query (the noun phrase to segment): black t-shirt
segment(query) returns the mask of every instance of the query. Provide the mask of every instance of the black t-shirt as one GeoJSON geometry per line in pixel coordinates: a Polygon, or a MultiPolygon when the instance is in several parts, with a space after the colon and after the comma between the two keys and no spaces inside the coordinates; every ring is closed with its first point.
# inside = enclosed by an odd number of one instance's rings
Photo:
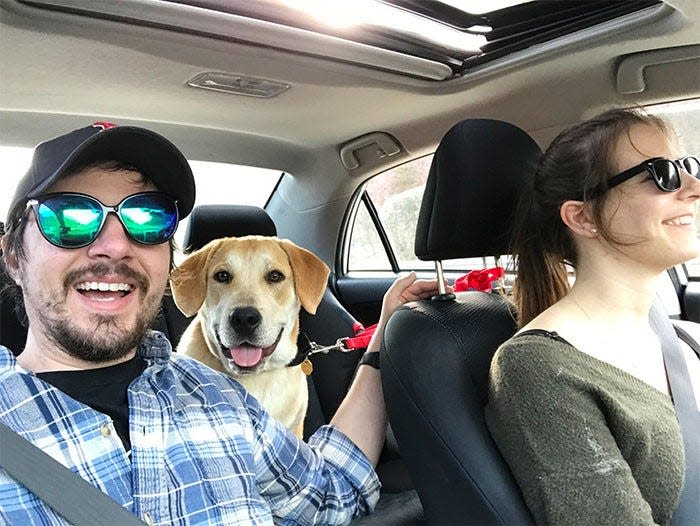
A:
{"type": "Polygon", "coordinates": [[[105,414],[112,418],[115,428],[127,451],[130,451],[129,426],[129,413],[127,391],[129,384],[144,371],[147,365],[143,358],[136,356],[129,361],[102,368],[82,370],[56,371],[38,373],[37,376],[55,387],[74,399],[87,405],[95,410],[105,414]]]}

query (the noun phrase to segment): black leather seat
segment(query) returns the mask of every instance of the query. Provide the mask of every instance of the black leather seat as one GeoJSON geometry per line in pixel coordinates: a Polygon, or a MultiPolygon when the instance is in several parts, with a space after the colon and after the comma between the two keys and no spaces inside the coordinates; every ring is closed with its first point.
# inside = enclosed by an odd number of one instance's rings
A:
{"type": "MultiPolygon", "coordinates": [[[[423,506],[426,519],[433,524],[531,524],[532,520],[515,482],[486,428],[483,411],[487,398],[488,372],[492,356],[498,345],[515,333],[516,325],[509,303],[499,294],[471,291],[446,297],[411,303],[396,311],[388,323],[382,348],[382,377],[390,422],[423,506]]],[[[420,212],[415,243],[416,254],[420,259],[437,261],[469,257],[508,255],[508,239],[519,186],[527,171],[534,170],[541,152],[529,135],[515,126],[498,121],[475,119],[460,122],[445,135],[433,159],[420,212]]]]}

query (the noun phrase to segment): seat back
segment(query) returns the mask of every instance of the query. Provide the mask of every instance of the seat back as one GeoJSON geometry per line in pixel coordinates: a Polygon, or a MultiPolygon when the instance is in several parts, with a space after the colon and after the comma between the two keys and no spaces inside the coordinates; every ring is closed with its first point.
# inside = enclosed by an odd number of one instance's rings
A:
{"type": "MultiPolygon", "coordinates": [[[[532,520],[516,484],[487,429],[483,412],[487,399],[490,361],[497,347],[516,332],[516,321],[509,302],[500,294],[471,291],[466,293],[410,303],[396,311],[387,324],[382,349],[382,378],[390,423],[423,505],[425,516],[430,524],[531,524],[532,520]]],[[[541,151],[528,134],[516,127],[500,121],[471,119],[459,123],[445,135],[435,154],[427,182],[418,222],[415,247],[417,256],[423,260],[438,260],[507,254],[512,221],[520,185],[528,171],[534,170],[541,151]]]]}
{"type": "Polygon", "coordinates": [[[240,237],[248,235],[277,236],[277,232],[275,224],[264,209],[255,206],[235,205],[199,205],[192,210],[185,234],[182,248],[185,253],[189,253],[201,248],[214,239],[226,237],[240,237]]]}

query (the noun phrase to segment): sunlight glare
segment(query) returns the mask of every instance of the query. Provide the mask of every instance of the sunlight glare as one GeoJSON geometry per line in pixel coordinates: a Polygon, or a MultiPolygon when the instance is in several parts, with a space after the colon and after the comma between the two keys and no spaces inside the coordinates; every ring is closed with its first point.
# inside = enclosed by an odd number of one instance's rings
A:
{"type": "Polygon", "coordinates": [[[480,47],[486,44],[486,39],[482,36],[462,32],[440,23],[374,0],[355,0],[351,2],[344,0],[279,0],[280,3],[313,17],[321,24],[348,32],[357,27],[364,26],[387,29],[422,38],[450,48],[475,53],[480,52],[480,47]]]}

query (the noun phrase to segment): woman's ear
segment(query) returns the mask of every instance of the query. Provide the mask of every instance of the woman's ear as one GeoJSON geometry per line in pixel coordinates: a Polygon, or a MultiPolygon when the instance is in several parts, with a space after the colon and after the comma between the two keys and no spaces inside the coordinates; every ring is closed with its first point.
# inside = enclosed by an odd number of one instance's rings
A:
{"type": "Polygon", "coordinates": [[[563,203],[560,208],[560,216],[565,225],[575,234],[590,238],[596,238],[598,231],[592,219],[588,203],[572,200],[570,200],[563,203]]]}

